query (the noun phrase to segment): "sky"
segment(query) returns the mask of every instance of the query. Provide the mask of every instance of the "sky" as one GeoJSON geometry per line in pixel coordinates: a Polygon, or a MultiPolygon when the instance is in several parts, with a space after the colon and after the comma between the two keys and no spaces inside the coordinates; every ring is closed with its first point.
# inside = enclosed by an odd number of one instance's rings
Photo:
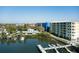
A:
{"type": "Polygon", "coordinates": [[[45,22],[60,21],[67,21],[72,20],[70,21],[75,20],[79,21],[79,7],[77,6],[0,6],[0,23],[30,23],[45,22]]]}

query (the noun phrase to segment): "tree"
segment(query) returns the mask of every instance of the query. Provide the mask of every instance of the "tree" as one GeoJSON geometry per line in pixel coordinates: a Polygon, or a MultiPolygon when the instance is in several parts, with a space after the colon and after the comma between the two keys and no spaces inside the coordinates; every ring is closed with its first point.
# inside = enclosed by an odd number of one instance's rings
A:
{"type": "Polygon", "coordinates": [[[7,24],[5,27],[7,31],[11,33],[16,32],[16,25],[14,24],[7,24]]]}
{"type": "Polygon", "coordinates": [[[44,27],[40,26],[37,26],[33,29],[40,31],[40,32],[44,31],[44,27]]]}
{"type": "Polygon", "coordinates": [[[17,26],[17,30],[20,31],[26,31],[27,29],[27,25],[25,24],[23,25],[21,25],[17,26]]]}

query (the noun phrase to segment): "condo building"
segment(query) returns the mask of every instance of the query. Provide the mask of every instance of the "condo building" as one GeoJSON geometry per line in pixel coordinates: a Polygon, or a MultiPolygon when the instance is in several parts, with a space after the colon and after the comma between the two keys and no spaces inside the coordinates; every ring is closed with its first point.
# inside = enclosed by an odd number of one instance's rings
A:
{"type": "Polygon", "coordinates": [[[72,42],[79,42],[79,22],[52,22],[50,25],[50,32],[55,35],[59,37],[61,37],[71,41],[72,42]]]}

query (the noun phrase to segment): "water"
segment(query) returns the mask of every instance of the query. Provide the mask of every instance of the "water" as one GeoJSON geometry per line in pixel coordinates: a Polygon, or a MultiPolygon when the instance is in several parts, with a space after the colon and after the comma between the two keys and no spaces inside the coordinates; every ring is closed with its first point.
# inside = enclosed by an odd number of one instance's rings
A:
{"type": "Polygon", "coordinates": [[[68,49],[75,53],[79,53],[79,47],[71,46],[72,47],[68,47],[68,49]]]}
{"type": "Polygon", "coordinates": [[[46,50],[47,53],[56,53],[56,50],[54,49],[49,49],[51,50],[46,50]]]}
{"type": "Polygon", "coordinates": [[[18,40],[11,42],[7,42],[6,40],[2,41],[4,40],[0,41],[0,53],[39,53],[40,52],[38,48],[37,47],[38,44],[40,44],[44,47],[45,47],[49,46],[47,45],[51,43],[56,44],[54,43],[59,42],[54,40],[50,41],[37,39],[25,39],[24,41],[18,40]]]}
{"type": "Polygon", "coordinates": [[[61,53],[70,53],[64,48],[58,48],[57,50],[61,53]]]}
{"type": "MultiPolygon", "coordinates": [[[[42,48],[48,47],[48,44],[57,44],[57,43],[61,45],[65,45],[65,43],[55,40],[56,39],[51,40],[47,40],[43,39],[45,40],[37,39],[24,39],[26,40],[22,40],[10,41],[4,40],[0,40],[0,53],[40,53],[39,49],[37,47],[38,44],[40,44],[44,47],[42,48]]],[[[50,53],[55,53],[57,52],[53,49],[54,50],[50,49],[52,50],[48,50],[45,52],[50,53]]],[[[67,53],[69,52],[65,51],[65,49],[58,49],[61,53],[65,52],[67,53]],[[62,51],[63,51],[63,52],[62,52],[62,51]]]]}

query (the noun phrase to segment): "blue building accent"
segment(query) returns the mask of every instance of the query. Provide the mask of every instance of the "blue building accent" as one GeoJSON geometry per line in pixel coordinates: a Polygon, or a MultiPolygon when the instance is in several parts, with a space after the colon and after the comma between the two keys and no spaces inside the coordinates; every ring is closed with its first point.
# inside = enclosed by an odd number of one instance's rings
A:
{"type": "Polygon", "coordinates": [[[49,31],[50,26],[49,23],[42,23],[43,28],[44,26],[45,31],[49,31]]]}

